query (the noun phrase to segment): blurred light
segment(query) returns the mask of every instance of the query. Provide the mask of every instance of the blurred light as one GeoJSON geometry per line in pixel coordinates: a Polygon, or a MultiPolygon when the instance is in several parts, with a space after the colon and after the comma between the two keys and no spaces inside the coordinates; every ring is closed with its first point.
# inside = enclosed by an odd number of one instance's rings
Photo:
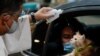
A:
{"type": "Polygon", "coordinates": [[[44,43],[45,45],[45,40],[44,43]]]}
{"type": "Polygon", "coordinates": [[[34,40],[35,43],[39,43],[41,41],[37,39],[34,40]]]}

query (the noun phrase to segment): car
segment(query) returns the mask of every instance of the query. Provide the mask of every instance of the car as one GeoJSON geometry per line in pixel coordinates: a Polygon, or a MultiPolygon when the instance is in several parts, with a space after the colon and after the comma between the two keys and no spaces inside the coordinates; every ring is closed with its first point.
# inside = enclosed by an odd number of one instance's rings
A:
{"type": "MultiPolygon", "coordinates": [[[[99,34],[100,30],[100,12],[99,14],[100,10],[100,1],[98,0],[82,0],[84,1],[75,2],[67,4],[64,4],[56,7],[56,9],[60,9],[64,10],[64,11],[57,20],[54,21],[47,26],[48,25],[44,22],[46,21],[44,21],[37,25],[36,29],[33,35],[32,50],[33,54],[35,52],[37,54],[41,56],[48,56],[52,55],[53,56],[62,55],[63,53],[63,46],[61,40],[62,39],[58,36],[61,34],[60,31],[60,27],[66,23],[68,22],[66,20],[74,21],[72,20],[76,19],[82,23],[83,24],[82,28],[86,31],[83,32],[85,33],[87,37],[85,38],[87,38],[93,42],[93,46],[97,47],[97,48],[98,50],[97,49],[96,54],[93,55],[96,56],[100,56],[100,54],[98,53],[100,49],[100,48],[99,49],[98,47],[100,47],[100,44],[99,45],[100,39],[100,32],[99,34]],[[42,40],[43,41],[38,43],[38,46],[36,42],[33,41],[36,39],[38,39],[40,41],[42,40]],[[40,27],[42,27],[45,26],[45,29],[43,28],[40,27]],[[42,45],[39,44],[40,43],[42,43],[42,45]],[[43,29],[45,30],[43,31],[42,29],[43,29]],[[34,48],[37,47],[39,48],[34,48]],[[41,51],[40,49],[41,47],[41,51]],[[40,51],[37,51],[38,50],[40,51]]],[[[78,24],[73,22],[72,22],[72,24],[78,24]]],[[[81,28],[81,26],[79,27],[81,28]]],[[[81,30],[83,29],[79,29],[81,30]]],[[[77,25],[76,26],[77,28],[77,25]]]]}

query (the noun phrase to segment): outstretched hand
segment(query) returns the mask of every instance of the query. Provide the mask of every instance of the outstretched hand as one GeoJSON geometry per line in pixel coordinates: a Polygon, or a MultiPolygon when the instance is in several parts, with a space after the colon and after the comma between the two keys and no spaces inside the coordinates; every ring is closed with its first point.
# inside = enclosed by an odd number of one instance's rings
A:
{"type": "Polygon", "coordinates": [[[48,12],[54,8],[48,7],[44,7],[42,8],[35,13],[34,15],[36,20],[48,19],[49,18],[52,16],[54,16],[48,12]]]}

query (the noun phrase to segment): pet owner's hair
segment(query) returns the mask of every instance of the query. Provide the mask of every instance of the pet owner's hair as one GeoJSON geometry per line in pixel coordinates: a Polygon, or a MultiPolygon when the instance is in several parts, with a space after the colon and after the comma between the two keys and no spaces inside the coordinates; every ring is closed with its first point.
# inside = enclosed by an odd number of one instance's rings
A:
{"type": "Polygon", "coordinates": [[[69,27],[75,32],[79,31],[81,34],[85,34],[85,30],[84,27],[85,25],[77,20],[76,18],[69,18],[65,19],[62,23],[61,21],[61,30],[65,28],[65,27],[69,27]]]}

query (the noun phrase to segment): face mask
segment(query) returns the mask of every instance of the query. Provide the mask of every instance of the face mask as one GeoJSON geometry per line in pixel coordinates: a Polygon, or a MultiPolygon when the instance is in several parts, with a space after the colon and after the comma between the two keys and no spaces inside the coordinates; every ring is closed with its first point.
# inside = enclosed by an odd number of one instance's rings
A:
{"type": "Polygon", "coordinates": [[[13,25],[12,23],[11,29],[10,27],[8,33],[11,33],[15,32],[18,26],[18,22],[17,22],[13,20],[13,25]]]}
{"type": "Polygon", "coordinates": [[[66,42],[68,43],[64,43],[64,51],[67,53],[69,53],[73,51],[74,47],[70,42],[66,42]]]}

